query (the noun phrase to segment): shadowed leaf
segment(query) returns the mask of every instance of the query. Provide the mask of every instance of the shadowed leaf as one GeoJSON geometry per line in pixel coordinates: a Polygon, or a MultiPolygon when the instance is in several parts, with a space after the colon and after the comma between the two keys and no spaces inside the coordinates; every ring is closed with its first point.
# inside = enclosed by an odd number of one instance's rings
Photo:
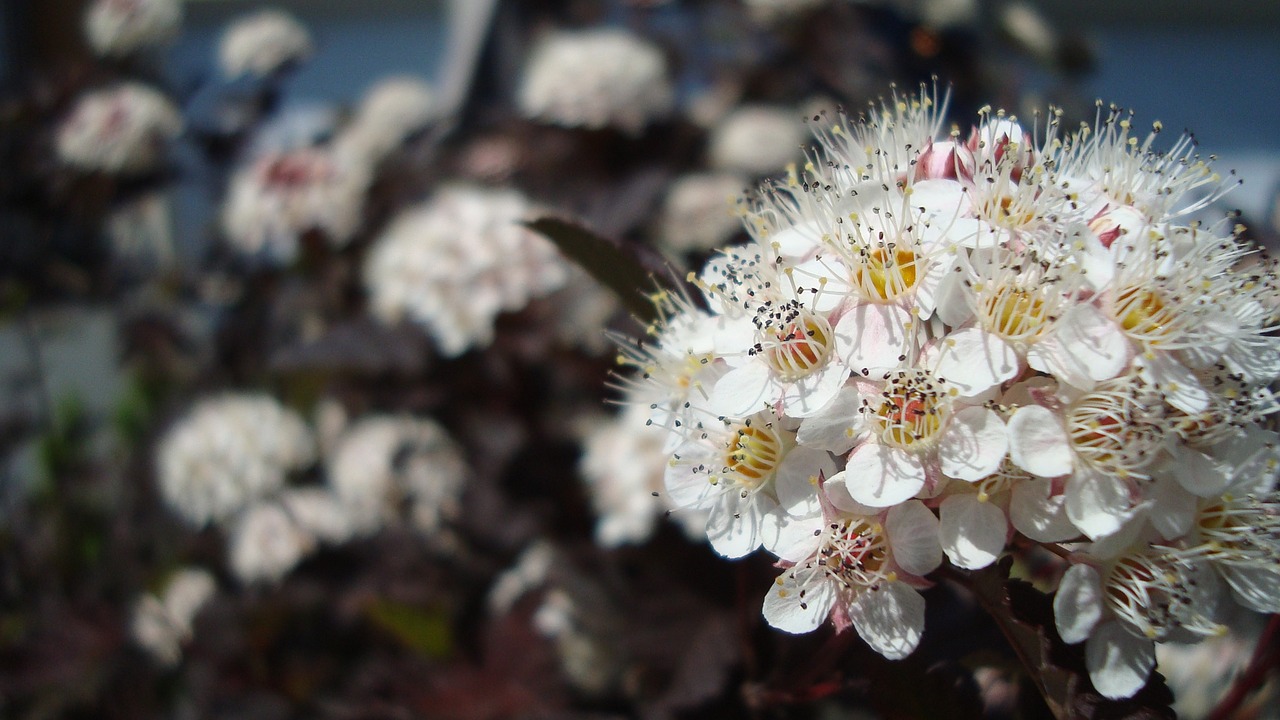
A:
{"type": "Polygon", "coordinates": [[[605,238],[576,223],[557,218],[543,217],[524,224],[530,229],[552,240],[563,254],[578,264],[595,279],[620,297],[630,312],[644,323],[656,319],[656,309],[647,296],[647,290],[657,285],[660,268],[646,268],[644,261],[618,243],[605,238]]]}
{"type": "Polygon", "coordinates": [[[389,633],[406,646],[427,657],[444,657],[449,654],[452,644],[448,617],[438,611],[423,609],[388,600],[375,600],[366,607],[366,614],[370,621],[389,633]]]}

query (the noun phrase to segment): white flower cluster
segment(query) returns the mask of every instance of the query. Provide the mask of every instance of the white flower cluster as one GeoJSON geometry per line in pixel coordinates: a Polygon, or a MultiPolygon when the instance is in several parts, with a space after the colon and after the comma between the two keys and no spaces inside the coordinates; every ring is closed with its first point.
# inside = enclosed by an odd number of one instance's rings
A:
{"type": "Polygon", "coordinates": [[[799,113],[784,107],[764,105],[745,105],[728,114],[713,131],[710,138],[708,151],[710,163],[715,169],[755,176],[762,176],[780,172],[787,164],[802,156],[801,147],[806,137],[803,126],[799,121],[799,113]]]}
{"type": "Polygon", "coordinates": [[[805,170],[749,202],[750,244],[725,249],[692,279],[707,309],[678,294],[662,293],[652,341],[626,348],[623,359],[643,374],[628,386],[632,400],[669,432],[665,490],[675,505],[708,510],[707,535],[718,553],[736,559],[763,546],[786,568],[763,601],[766,621],[787,632],[811,632],[829,618],[839,630],[851,625],[882,656],[899,659],[914,651],[923,630],[926,577],[946,559],[960,569],[979,569],[994,563],[1015,533],[1071,556],[1056,604],[1062,638],[1084,643],[1094,684],[1108,698],[1128,697],[1144,684],[1153,664],[1152,641],[1218,632],[1213,603],[1229,596],[1257,611],[1280,611],[1280,498],[1274,489],[1278,436],[1260,424],[1278,405],[1268,387],[1280,373],[1275,270],[1222,225],[1204,227],[1190,218],[1225,189],[1184,138],[1165,153],[1152,148],[1159,126],[1146,138],[1133,135],[1130,114],[1100,108],[1096,124],[1065,133],[1054,113],[1035,137],[1002,113],[983,112],[976,130],[944,134],[937,98],[926,91],[873,108],[867,120],[817,128],[819,144],[805,170]]]}
{"type": "Polygon", "coordinates": [[[363,218],[365,196],[372,179],[372,170],[366,159],[333,146],[321,146],[267,152],[238,170],[232,178],[222,212],[223,226],[228,242],[242,254],[262,257],[276,263],[287,264],[296,258],[300,236],[309,231],[320,231],[332,247],[344,247],[359,229],[363,218]]]}
{"type": "Polygon", "coordinates": [[[155,170],[164,159],[169,143],[181,133],[183,124],[180,112],[165,96],[150,87],[137,83],[124,83],[115,86],[88,92],[81,96],[70,113],[58,127],[55,140],[56,153],[63,163],[85,171],[132,174],[155,170]]]}
{"type": "Polygon", "coordinates": [[[97,54],[104,56],[124,56],[146,47],[163,43],[176,35],[181,25],[183,13],[182,4],[177,0],[94,0],[87,9],[84,20],[86,38],[97,54]]]}
{"type": "Polygon", "coordinates": [[[406,317],[424,325],[446,355],[456,356],[473,347],[486,346],[492,341],[497,314],[522,308],[533,298],[544,296],[564,285],[568,276],[568,267],[550,242],[518,224],[530,210],[528,201],[516,191],[454,186],[443,189],[428,203],[405,211],[388,227],[369,255],[364,271],[372,312],[389,323],[406,317]]]}
{"type": "Polygon", "coordinates": [[[669,113],[674,101],[674,90],[668,76],[667,63],[660,49],[626,31],[610,29],[552,33],[540,41],[528,61],[528,69],[518,96],[518,104],[525,117],[559,125],[595,129],[611,126],[638,135],[648,123],[669,113]]]}
{"type": "Polygon", "coordinates": [[[334,142],[374,163],[384,158],[412,135],[436,120],[441,110],[436,94],[428,84],[412,76],[397,76],[381,80],[366,93],[356,110],[352,121],[334,142]]]}
{"type": "Polygon", "coordinates": [[[192,638],[194,618],[216,591],[216,580],[209,572],[198,568],[185,568],[172,575],[161,596],[149,594],[142,595],[134,603],[131,630],[133,640],[164,666],[175,666],[182,658],[182,645],[192,638]]]}
{"type": "Polygon", "coordinates": [[[330,485],[342,504],[347,520],[356,534],[367,534],[399,519],[401,508],[407,505],[411,523],[420,530],[433,533],[445,521],[457,517],[468,468],[457,446],[441,426],[430,420],[385,416],[373,416],[359,420],[339,438],[327,461],[330,485]]]}
{"type": "Polygon", "coordinates": [[[167,432],[157,449],[157,469],[159,486],[162,496],[172,509],[194,525],[203,526],[212,521],[223,521],[261,499],[281,489],[290,473],[303,469],[314,461],[316,449],[310,430],[299,416],[268,396],[247,394],[228,394],[200,402],[167,432]]]}
{"type": "Polygon", "coordinates": [[[219,63],[225,77],[234,78],[242,75],[267,76],[310,56],[313,51],[313,43],[309,32],[296,18],[280,10],[268,9],[255,12],[240,18],[227,27],[221,38],[219,48],[219,63]]]}

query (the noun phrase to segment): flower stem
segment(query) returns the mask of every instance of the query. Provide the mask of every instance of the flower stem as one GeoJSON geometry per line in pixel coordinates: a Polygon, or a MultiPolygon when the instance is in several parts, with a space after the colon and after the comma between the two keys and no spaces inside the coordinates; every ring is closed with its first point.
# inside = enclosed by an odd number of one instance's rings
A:
{"type": "Polygon", "coordinates": [[[1280,657],[1277,653],[1275,646],[1276,637],[1280,630],[1280,615],[1273,614],[1262,632],[1246,670],[1209,715],[1209,720],[1229,720],[1236,717],[1240,708],[1250,693],[1257,689],[1266,679],[1268,673],[1275,668],[1280,657]]]}

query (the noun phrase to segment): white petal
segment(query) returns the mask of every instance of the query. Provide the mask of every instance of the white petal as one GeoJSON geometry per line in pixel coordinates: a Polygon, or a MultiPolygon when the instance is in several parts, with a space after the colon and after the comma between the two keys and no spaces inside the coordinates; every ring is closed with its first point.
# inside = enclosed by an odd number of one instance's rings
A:
{"type": "Polygon", "coordinates": [[[887,659],[894,660],[905,658],[916,648],[923,632],[925,603],[924,599],[917,591],[901,582],[884,582],[875,590],[866,590],[858,594],[848,608],[850,618],[858,634],[875,650],[887,659]]]}
{"type": "Polygon", "coordinates": [[[851,384],[840,389],[834,400],[821,411],[803,419],[797,433],[797,442],[802,445],[826,450],[839,454],[844,454],[851,450],[855,442],[853,428],[861,423],[861,415],[858,411],[860,399],[859,391],[851,384]]]}
{"type": "Polygon", "coordinates": [[[950,334],[942,341],[940,358],[935,368],[935,375],[946,380],[948,386],[958,389],[962,397],[973,397],[1015,376],[1019,372],[1018,357],[1011,347],[1000,338],[977,327],[970,327],[950,334]]]}
{"type": "Polygon", "coordinates": [[[878,514],[881,510],[855,501],[849,493],[846,481],[846,474],[843,470],[827,479],[822,488],[828,499],[836,508],[851,514],[870,517],[878,514]]]}
{"type": "Polygon", "coordinates": [[[1156,530],[1164,539],[1174,539],[1180,537],[1189,531],[1194,521],[1198,505],[1197,497],[1186,491],[1178,483],[1161,477],[1145,489],[1145,499],[1150,501],[1147,519],[1156,530]]]}
{"type": "Polygon", "coordinates": [[[844,483],[850,497],[857,503],[877,508],[890,507],[915,496],[923,488],[926,478],[924,467],[918,459],[908,453],[874,443],[864,443],[851,453],[844,471],[844,483]]]}
{"type": "Polygon", "coordinates": [[[941,564],[942,550],[939,540],[938,518],[924,504],[916,500],[909,500],[893,507],[888,511],[885,523],[886,535],[894,561],[906,572],[920,576],[927,575],[941,564]]]}
{"type": "Polygon", "coordinates": [[[729,559],[741,558],[760,547],[764,515],[772,510],[773,504],[760,493],[753,494],[744,499],[732,492],[727,492],[710,509],[706,530],[708,538],[716,552],[729,559]]]}
{"type": "Polygon", "coordinates": [[[1125,699],[1133,696],[1145,685],[1155,662],[1154,643],[1129,633],[1117,622],[1109,622],[1098,628],[1086,643],[1086,665],[1095,688],[1105,697],[1115,700],[1125,699]]]}
{"type": "Polygon", "coordinates": [[[1007,524],[1003,511],[992,503],[980,501],[976,495],[966,493],[948,497],[941,503],[939,533],[944,552],[952,563],[964,569],[980,569],[993,563],[1004,549],[1007,532],[1007,524]]]}
{"type": "Polygon", "coordinates": [[[1007,454],[1008,440],[1005,424],[996,412],[984,407],[973,406],[964,408],[954,414],[940,440],[938,453],[943,473],[953,478],[972,482],[987,477],[997,470],[1007,454]]]}
{"type": "Polygon", "coordinates": [[[1206,498],[1219,496],[1225,492],[1230,485],[1233,478],[1232,468],[1197,450],[1179,444],[1170,449],[1174,459],[1169,465],[1170,474],[1186,491],[1200,497],[1206,498]]]}
{"type": "Polygon", "coordinates": [[[1069,567],[1061,579],[1053,600],[1055,624],[1060,637],[1068,644],[1076,644],[1087,639],[1102,616],[1103,604],[1101,580],[1099,574],[1093,567],[1086,564],[1076,564],[1069,567]]]}
{"type": "Polygon", "coordinates": [[[826,451],[803,447],[796,447],[787,453],[777,470],[775,477],[775,487],[779,503],[788,513],[798,516],[809,515],[820,510],[818,499],[818,484],[819,476],[830,477],[836,474],[838,468],[833,458],[826,451]]]}
{"type": "Polygon", "coordinates": [[[821,625],[829,614],[836,597],[835,587],[820,573],[811,576],[815,581],[803,586],[797,584],[792,572],[788,570],[771,587],[763,602],[763,615],[769,625],[785,632],[796,634],[811,632],[821,625]]]}
{"type": "Polygon", "coordinates": [[[909,312],[895,305],[882,305],[866,303],[854,307],[841,318],[834,330],[838,350],[856,374],[865,369],[872,373],[897,367],[900,363],[898,358],[905,353],[907,345],[906,327],[912,321],[909,312]]]}
{"type": "Polygon", "coordinates": [[[716,414],[732,417],[745,417],[772,405],[781,397],[781,389],[777,384],[770,368],[761,358],[755,360],[733,369],[717,380],[707,400],[707,408],[716,414]]]}
{"type": "Polygon", "coordinates": [[[1059,417],[1047,408],[1037,405],[1021,407],[1013,413],[1007,424],[1010,458],[1019,467],[1034,475],[1042,477],[1057,477],[1070,473],[1073,466],[1073,456],[1065,430],[1059,417]]]}
{"type": "Polygon", "coordinates": [[[1077,305],[1065,312],[1055,326],[1051,335],[1032,346],[1027,355],[1028,364],[1033,368],[1052,374],[1060,380],[1074,386],[1089,389],[1093,382],[1116,377],[1128,364],[1130,348],[1128,340],[1117,326],[1098,309],[1090,305],[1077,305]]]}
{"type": "Polygon", "coordinates": [[[851,370],[840,362],[832,361],[828,365],[797,381],[783,384],[781,398],[785,414],[795,418],[804,418],[815,414],[825,409],[836,398],[837,394],[849,376],[851,370]]]}
{"type": "Polygon", "coordinates": [[[1155,352],[1147,352],[1134,359],[1141,378],[1160,391],[1169,404],[1191,415],[1199,414],[1208,408],[1210,397],[1193,372],[1184,366],[1171,353],[1155,352]]]}
{"type": "Polygon", "coordinates": [[[1273,566],[1265,567],[1239,567],[1219,563],[1217,566],[1230,587],[1237,602],[1245,607],[1261,613],[1280,613],[1280,567],[1273,566]]]}
{"type": "Polygon", "coordinates": [[[765,516],[762,531],[762,545],[765,549],[781,559],[799,563],[812,556],[818,549],[821,543],[820,533],[826,522],[820,513],[802,517],[798,517],[787,514],[782,508],[777,508],[765,516]]]}
{"type": "Polygon", "coordinates": [[[1059,542],[1076,537],[1081,533],[1071,522],[1066,513],[1064,495],[1052,495],[1053,480],[1032,478],[1018,482],[1012,489],[1009,507],[1009,522],[1022,534],[1038,542],[1059,542]]]}
{"type": "Polygon", "coordinates": [[[1067,513],[1073,524],[1093,541],[1114,533],[1135,514],[1127,486],[1123,481],[1094,469],[1083,466],[1068,481],[1064,490],[1067,513]]]}

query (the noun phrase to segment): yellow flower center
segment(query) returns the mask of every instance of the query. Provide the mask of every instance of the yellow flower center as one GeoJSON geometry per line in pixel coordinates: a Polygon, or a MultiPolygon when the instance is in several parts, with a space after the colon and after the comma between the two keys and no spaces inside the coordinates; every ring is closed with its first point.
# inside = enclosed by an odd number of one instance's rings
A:
{"type": "Polygon", "coordinates": [[[764,426],[743,424],[737,427],[729,444],[725,459],[725,475],[733,479],[740,485],[751,490],[758,488],[772,477],[783,457],[783,442],[778,433],[771,428],[764,426]]]}
{"type": "Polygon", "coordinates": [[[855,266],[853,273],[853,283],[863,297],[873,302],[893,300],[915,288],[919,278],[919,258],[911,249],[898,245],[892,245],[863,252],[855,266]]]}
{"type": "Polygon", "coordinates": [[[765,358],[776,374],[784,380],[792,380],[804,377],[825,365],[834,348],[834,334],[828,321],[819,316],[804,312],[802,317],[791,323],[782,331],[777,333],[774,340],[764,347],[765,358]]]}

